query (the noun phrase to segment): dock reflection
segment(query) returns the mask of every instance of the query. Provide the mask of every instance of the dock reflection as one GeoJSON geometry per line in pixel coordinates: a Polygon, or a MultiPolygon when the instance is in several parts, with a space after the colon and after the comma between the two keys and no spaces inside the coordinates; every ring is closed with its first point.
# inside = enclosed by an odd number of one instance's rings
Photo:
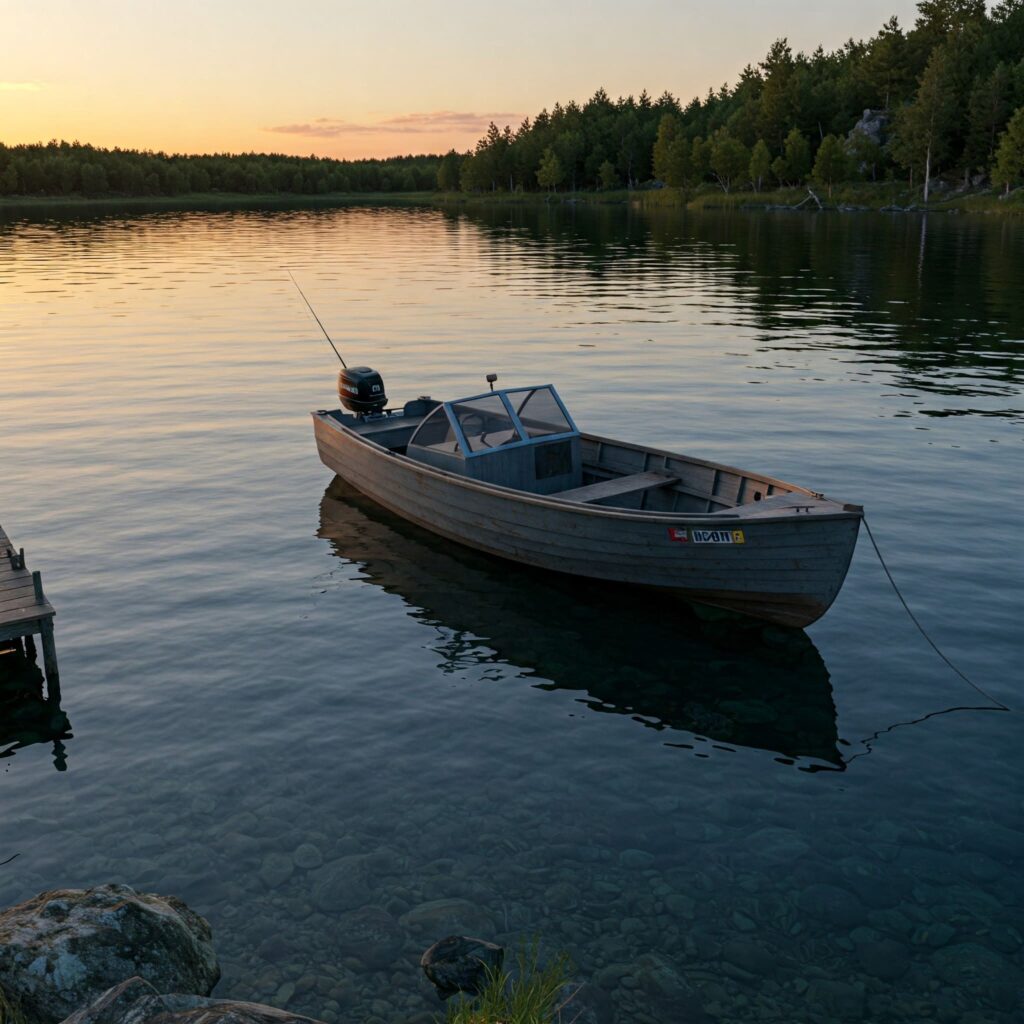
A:
{"type": "Polygon", "coordinates": [[[66,741],[72,738],[71,723],[61,704],[61,692],[56,676],[48,684],[36,660],[34,645],[30,638],[27,644],[21,640],[0,641],[0,762],[13,756],[20,750],[35,744],[51,744],[54,767],[60,772],[67,769],[66,741]]]}
{"type": "Polygon", "coordinates": [[[536,677],[538,689],[579,691],[581,702],[594,711],[629,715],[648,728],[666,731],[666,744],[699,750],[708,743],[773,751],[785,759],[812,759],[820,769],[843,767],[829,673],[816,647],[804,632],[702,620],[689,606],[670,597],[533,570],[464,549],[394,516],[336,477],[321,500],[319,536],[329,541],[336,554],[360,567],[369,582],[404,599],[412,617],[447,630],[436,649],[453,668],[473,662],[505,661],[536,677]]]}

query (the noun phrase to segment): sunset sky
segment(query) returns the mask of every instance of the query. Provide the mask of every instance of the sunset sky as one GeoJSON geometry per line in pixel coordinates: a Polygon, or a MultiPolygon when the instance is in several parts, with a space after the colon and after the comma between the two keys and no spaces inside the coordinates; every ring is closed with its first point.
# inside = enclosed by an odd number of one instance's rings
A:
{"type": "Polygon", "coordinates": [[[758,62],[774,39],[785,34],[795,49],[834,48],[850,37],[869,37],[894,12],[906,28],[914,24],[913,0],[862,0],[858,3],[734,0],[714,5],[694,0],[594,0],[585,6],[526,1],[514,5],[398,0],[354,3],[324,0],[133,0],[0,0],[5,47],[0,69],[0,141],[9,144],[64,138],[105,145],[179,152],[270,151],[343,157],[378,156],[470,148],[491,120],[512,125],[557,101],[584,100],[602,85],[612,96],[669,91],[685,100],[735,78],[745,64],[758,62]]]}

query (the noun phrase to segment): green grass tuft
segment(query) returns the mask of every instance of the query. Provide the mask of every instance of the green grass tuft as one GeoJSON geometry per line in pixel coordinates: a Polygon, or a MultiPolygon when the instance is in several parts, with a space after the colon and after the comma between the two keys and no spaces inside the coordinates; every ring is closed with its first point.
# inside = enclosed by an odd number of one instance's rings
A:
{"type": "Polygon", "coordinates": [[[24,1015],[15,1001],[9,998],[1,986],[0,988],[0,1024],[29,1024],[28,1018],[24,1015]]]}
{"type": "Polygon", "coordinates": [[[545,966],[540,966],[539,941],[535,940],[516,954],[516,970],[514,974],[502,969],[486,968],[487,982],[481,992],[473,998],[460,994],[449,1001],[445,1024],[564,1024],[571,1024],[574,1015],[569,1007],[575,991],[566,996],[564,990],[569,981],[571,965],[567,954],[560,953],[551,958],[545,966]]]}

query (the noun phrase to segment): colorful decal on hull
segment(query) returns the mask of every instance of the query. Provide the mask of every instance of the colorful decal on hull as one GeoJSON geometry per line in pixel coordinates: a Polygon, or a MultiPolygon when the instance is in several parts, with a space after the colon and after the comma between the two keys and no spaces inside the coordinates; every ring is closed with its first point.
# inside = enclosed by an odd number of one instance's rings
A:
{"type": "Polygon", "coordinates": [[[729,530],[689,529],[673,527],[668,527],[668,539],[673,542],[701,544],[745,544],[745,536],[743,530],[729,530]]]}

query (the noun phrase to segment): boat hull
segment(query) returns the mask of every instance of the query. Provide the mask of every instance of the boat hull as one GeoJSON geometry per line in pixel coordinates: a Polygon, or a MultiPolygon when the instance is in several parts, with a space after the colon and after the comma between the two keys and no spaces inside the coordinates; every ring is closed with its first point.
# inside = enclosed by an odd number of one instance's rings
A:
{"type": "Polygon", "coordinates": [[[655,588],[697,602],[786,626],[802,628],[817,620],[830,607],[842,584],[855,546],[861,515],[859,509],[828,515],[767,516],[668,514],[578,504],[481,483],[426,466],[359,436],[325,413],[313,413],[319,456],[327,467],[377,503],[405,519],[452,541],[523,564],[572,575],[655,588]],[[743,543],[689,543],[697,530],[742,531],[743,543]]]}

